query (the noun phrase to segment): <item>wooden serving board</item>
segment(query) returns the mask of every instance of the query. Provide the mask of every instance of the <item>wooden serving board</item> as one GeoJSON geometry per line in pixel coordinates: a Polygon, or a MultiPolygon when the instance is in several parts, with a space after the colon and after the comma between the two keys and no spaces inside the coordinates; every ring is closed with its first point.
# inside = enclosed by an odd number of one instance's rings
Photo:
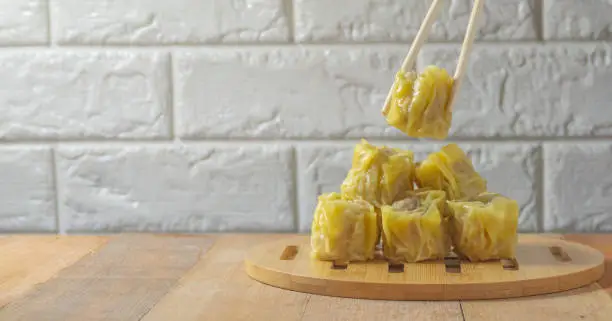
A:
{"type": "Polygon", "coordinates": [[[252,278],[266,284],[285,289],[315,294],[340,297],[387,300],[462,300],[511,298],[565,291],[593,283],[600,279],[604,272],[604,257],[602,253],[590,247],[569,241],[533,235],[520,235],[515,259],[476,263],[450,258],[444,260],[406,264],[390,263],[380,257],[370,262],[350,263],[329,262],[312,259],[308,236],[295,236],[260,245],[251,250],[245,260],[247,274],[252,278]]]}

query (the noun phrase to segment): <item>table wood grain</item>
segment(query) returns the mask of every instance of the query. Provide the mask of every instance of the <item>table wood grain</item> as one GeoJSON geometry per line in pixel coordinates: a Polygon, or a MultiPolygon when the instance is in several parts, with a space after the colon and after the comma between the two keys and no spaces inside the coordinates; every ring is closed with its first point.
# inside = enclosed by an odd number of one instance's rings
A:
{"type": "Polygon", "coordinates": [[[611,320],[612,312],[612,235],[596,234],[546,235],[586,244],[600,250],[606,257],[606,274],[598,283],[563,293],[514,299],[458,302],[392,301],[357,300],[321,296],[282,290],[264,285],[250,279],[244,272],[243,258],[252,246],[293,235],[278,234],[158,235],[154,234],[120,234],[104,236],[0,235],[0,320],[52,321],[123,320],[127,321],[178,320],[248,320],[252,321],[285,320],[349,320],[353,321],[368,320],[482,321],[497,320],[611,320]]]}

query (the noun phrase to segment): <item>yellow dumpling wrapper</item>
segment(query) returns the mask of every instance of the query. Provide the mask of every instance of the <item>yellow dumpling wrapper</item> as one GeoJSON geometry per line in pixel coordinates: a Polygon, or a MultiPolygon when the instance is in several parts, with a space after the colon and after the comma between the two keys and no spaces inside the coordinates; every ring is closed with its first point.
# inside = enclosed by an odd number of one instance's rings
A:
{"type": "Polygon", "coordinates": [[[475,170],[471,161],[463,151],[455,144],[450,144],[445,146],[438,152],[432,153],[422,162],[416,167],[416,182],[419,187],[425,187],[437,190],[442,190],[446,192],[447,199],[454,200],[467,199],[478,195],[487,191],[487,182],[475,170]]]}
{"type": "Polygon", "coordinates": [[[341,185],[341,193],[343,198],[364,200],[379,208],[383,205],[389,205],[403,193],[414,189],[414,170],[413,153],[410,151],[386,147],[384,146],[380,147],[369,144],[366,140],[362,140],[354,149],[352,162],[352,166],[342,184],[341,185]]]}
{"type": "Polygon", "coordinates": [[[433,65],[427,67],[418,76],[413,72],[398,72],[393,85],[391,99],[389,103],[389,108],[384,114],[389,125],[395,127],[409,136],[417,138],[424,138],[445,139],[448,135],[452,121],[452,112],[449,103],[452,94],[453,80],[446,70],[433,65]]]}
{"type": "Polygon", "coordinates": [[[441,191],[418,191],[409,193],[405,199],[396,202],[391,206],[382,206],[383,252],[385,257],[392,260],[410,262],[441,259],[450,251],[451,245],[448,229],[448,223],[445,211],[445,193],[441,191]]]}
{"type": "Polygon", "coordinates": [[[489,193],[484,193],[468,201],[448,201],[448,205],[451,215],[451,233],[454,249],[457,254],[472,261],[481,261],[501,259],[510,259],[515,257],[515,249],[518,239],[517,235],[519,211],[519,206],[516,201],[497,194],[489,193]]]}
{"type": "Polygon", "coordinates": [[[408,128],[409,108],[412,101],[414,89],[414,84],[417,78],[417,74],[413,72],[403,72],[399,71],[396,75],[393,85],[391,99],[389,103],[389,108],[384,115],[388,124],[398,129],[407,134],[410,130],[408,128]]]}
{"type": "Polygon", "coordinates": [[[377,217],[374,207],[370,204],[361,200],[348,200],[342,199],[340,193],[327,193],[319,196],[317,206],[315,210],[311,228],[311,239],[312,257],[322,260],[359,261],[365,261],[373,258],[376,245],[378,241],[378,230],[377,217]]]}

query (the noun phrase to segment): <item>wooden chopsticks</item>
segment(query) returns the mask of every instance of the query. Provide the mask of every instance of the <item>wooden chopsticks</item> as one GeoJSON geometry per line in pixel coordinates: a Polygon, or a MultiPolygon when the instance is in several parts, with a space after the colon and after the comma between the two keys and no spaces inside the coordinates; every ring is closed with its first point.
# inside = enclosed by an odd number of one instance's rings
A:
{"type": "MultiPolygon", "coordinates": [[[[442,6],[442,0],[433,0],[433,1],[415,38],[408,53],[403,62],[400,68],[400,72],[407,72],[414,68],[414,65],[419,52],[421,48],[424,44],[428,37],[432,26],[438,15],[442,6]]],[[[387,113],[390,107],[390,102],[392,95],[393,86],[392,85],[385,102],[382,111],[383,115],[387,113]]]]}
{"type": "Polygon", "coordinates": [[[471,12],[465,37],[463,42],[454,76],[452,92],[448,102],[447,108],[452,111],[453,104],[455,100],[456,92],[457,94],[467,69],[470,54],[471,54],[474,41],[477,31],[478,18],[483,7],[484,0],[474,0],[474,6],[471,12]]]}
{"type": "MultiPolygon", "coordinates": [[[[466,33],[462,46],[454,76],[453,88],[451,96],[449,97],[448,108],[452,110],[452,105],[454,101],[455,93],[457,93],[467,68],[469,57],[472,51],[474,40],[476,36],[478,19],[483,7],[484,0],[475,0],[470,16],[466,33]]],[[[419,52],[426,41],[428,37],[433,24],[439,14],[443,0],[433,0],[431,5],[405,59],[401,65],[400,72],[408,72],[414,69],[414,65],[419,52]]],[[[392,85],[381,112],[386,115],[390,107],[389,105],[392,95],[393,86],[392,85]]]]}

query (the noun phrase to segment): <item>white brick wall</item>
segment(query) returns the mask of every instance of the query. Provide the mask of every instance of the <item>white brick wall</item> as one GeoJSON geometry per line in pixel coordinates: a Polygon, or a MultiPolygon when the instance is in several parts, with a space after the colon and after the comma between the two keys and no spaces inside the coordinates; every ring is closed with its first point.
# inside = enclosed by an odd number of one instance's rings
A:
{"type": "MultiPolygon", "coordinates": [[[[129,231],[179,232],[258,231],[308,231],[318,193],[337,190],[350,165],[353,146],[362,136],[374,143],[410,148],[421,158],[445,142],[415,141],[387,126],[379,112],[396,70],[416,33],[430,0],[254,0],[232,1],[175,0],[0,0],[0,232],[33,232],[86,233],[129,231]]],[[[489,0],[486,4],[478,39],[457,104],[450,139],[466,149],[492,189],[514,198],[521,204],[520,228],[524,231],[612,231],[612,3],[607,0],[489,0]]],[[[448,0],[417,65],[437,64],[453,71],[472,1],[448,0]]]]}
{"type": "Polygon", "coordinates": [[[106,147],[76,146],[59,147],[56,151],[56,161],[58,173],[60,228],[68,232],[82,232],[132,230],[143,231],[173,231],[177,232],[242,230],[249,231],[267,230],[286,231],[294,227],[294,179],[292,171],[294,163],[292,149],[287,146],[224,146],[220,145],[200,146],[196,144],[180,145],[170,143],[156,146],[128,146],[106,147]]]}

